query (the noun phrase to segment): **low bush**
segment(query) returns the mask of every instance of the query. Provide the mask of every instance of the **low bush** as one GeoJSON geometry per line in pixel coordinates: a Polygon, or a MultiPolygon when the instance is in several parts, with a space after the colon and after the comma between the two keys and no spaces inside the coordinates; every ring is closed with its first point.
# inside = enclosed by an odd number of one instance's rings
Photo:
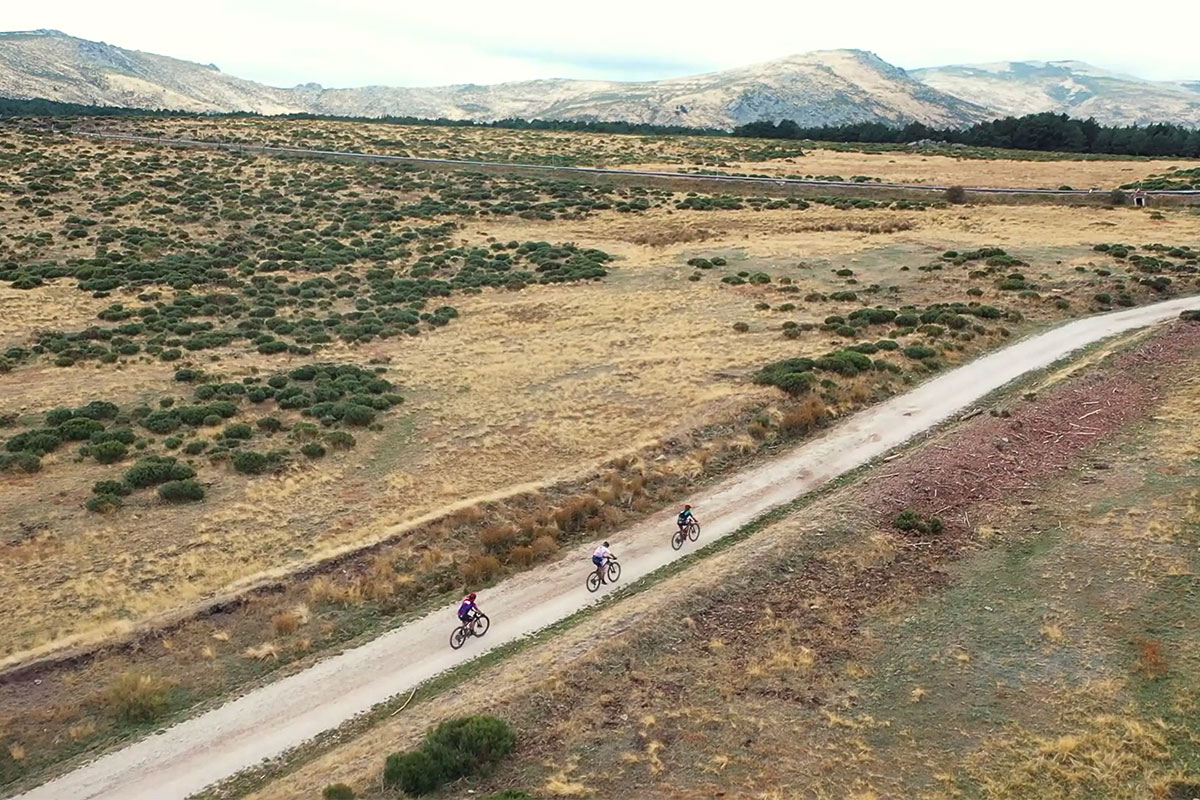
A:
{"type": "Polygon", "coordinates": [[[195,470],[185,464],[181,464],[173,457],[152,456],[141,459],[124,474],[124,483],[131,487],[142,488],[159,485],[171,481],[182,481],[195,477],[195,470]]]}
{"type": "Polygon", "coordinates": [[[465,583],[469,585],[476,585],[484,583],[496,575],[501,571],[501,563],[495,556],[487,555],[480,555],[471,558],[460,567],[460,573],[465,583]]]}
{"type": "Polygon", "coordinates": [[[325,440],[328,445],[336,449],[352,449],[356,444],[355,436],[343,431],[332,431],[325,436],[325,440]]]}
{"type": "Polygon", "coordinates": [[[91,455],[98,462],[102,464],[110,464],[121,460],[127,455],[128,449],[124,443],[114,440],[109,440],[91,446],[91,455]]]}
{"type": "Polygon", "coordinates": [[[307,442],[300,448],[300,452],[307,457],[312,458],[319,458],[326,455],[326,450],[324,446],[317,442],[307,442]]]}
{"type": "Polygon", "coordinates": [[[41,467],[40,456],[34,453],[24,451],[11,454],[0,454],[0,470],[30,474],[40,471],[41,467]]]}
{"type": "Polygon", "coordinates": [[[937,355],[937,351],[930,347],[922,345],[908,345],[903,351],[906,357],[916,360],[923,360],[932,358],[937,355]]]}
{"type": "Polygon", "coordinates": [[[322,800],[355,800],[356,795],[353,789],[345,783],[337,783],[326,786],[322,793],[322,800]]]}
{"type": "Polygon", "coordinates": [[[162,500],[173,503],[196,502],[203,500],[205,496],[205,489],[193,480],[176,480],[165,483],[159,487],[158,494],[162,500]]]}
{"type": "Polygon", "coordinates": [[[492,716],[469,716],[445,721],[429,732],[419,748],[405,753],[395,753],[387,757],[383,778],[386,785],[412,796],[418,796],[431,793],[447,783],[472,774],[492,769],[515,745],[517,739],[506,722],[492,716]]]}
{"type": "Polygon", "coordinates": [[[120,496],[114,494],[104,493],[91,495],[84,505],[87,510],[96,513],[110,513],[115,511],[122,507],[123,502],[120,496]]]}
{"type": "Polygon", "coordinates": [[[897,529],[907,532],[931,533],[936,534],[941,532],[944,528],[944,522],[937,516],[923,517],[913,509],[905,509],[896,516],[894,524],[897,529]]]}
{"type": "Polygon", "coordinates": [[[148,675],[131,672],[127,672],[117,677],[103,692],[103,706],[109,715],[120,721],[134,723],[142,723],[151,722],[161,717],[168,710],[170,685],[167,681],[148,675]]]}
{"type": "Polygon", "coordinates": [[[264,454],[256,451],[246,450],[241,450],[233,454],[231,461],[235,469],[239,472],[246,474],[260,474],[265,471],[269,463],[268,457],[264,454]]]}
{"type": "Polygon", "coordinates": [[[239,440],[248,440],[252,438],[253,434],[253,430],[248,424],[242,423],[227,425],[223,430],[220,436],[224,439],[239,440]]]}

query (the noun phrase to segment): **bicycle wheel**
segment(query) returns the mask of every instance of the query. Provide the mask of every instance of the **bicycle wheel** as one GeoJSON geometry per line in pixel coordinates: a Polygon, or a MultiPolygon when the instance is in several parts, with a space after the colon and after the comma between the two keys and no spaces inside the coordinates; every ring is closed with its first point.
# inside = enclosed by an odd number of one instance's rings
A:
{"type": "Polygon", "coordinates": [[[453,631],[450,640],[451,647],[456,650],[462,647],[468,636],[465,626],[460,626],[453,631]]]}
{"type": "Polygon", "coordinates": [[[608,564],[608,570],[607,577],[609,582],[615,582],[619,579],[621,570],[619,563],[615,561],[610,561],[608,564]]]}
{"type": "Polygon", "coordinates": [[[681,531],[677,531],[672,535],[671,542],[672,549],[678,550],[681,548],[684,542],[684,536],[681,531]]]}
{"type": "Polygon", "coordinates": [[[596,571],[589,573],[586,583],[587,589],[591,592],[596,592],[600,587],[601,583],[599,575],[596,571]]]}
{"type": "Polygon", "coordinates": [[[475,619],[473,623],[473,634],[476,636],[482,637],[488,630],[490,626],[490,620],[485,614],[479,614],[475,619]]]}
{"type": "Polygon", "coordinates": [[[688,536],[692,542],[698,541],[700,534],[700,528],[699,524],[693,521],[688,527],[688,536]]]}

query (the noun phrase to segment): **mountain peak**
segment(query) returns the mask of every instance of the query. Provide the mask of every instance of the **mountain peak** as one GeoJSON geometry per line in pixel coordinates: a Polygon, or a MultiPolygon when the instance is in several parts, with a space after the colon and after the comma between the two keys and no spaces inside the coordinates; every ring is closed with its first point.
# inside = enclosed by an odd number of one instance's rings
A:
{"type": "Polygon", "coordinates": [[[0,33],[0,96],[49,99],[75,103],[189,111],[252,111],[269,115],[302,112],[349,116],[407,116],[488,121],[509,117],[632,122],[726,128],[753,121],[791,119],[804,126],[870,122],[892,124],[919,122],[935,127],[957,127],[996,117],[1046,111],[1094,117],[1108,125],[1161,121],[1200,126],[1200,83],[1143,81],[1076,61],[1014,61],[905,71],[867,50],[851,48],[818,50],[711,73],[656,81],[631,82],[551,79],[487,85],[467,84],[416,89],[376,86],[328,90],[311,81],[289,88],[267,86],[222,73],[218,68],[73,37],[55,29],[0,33]]]}

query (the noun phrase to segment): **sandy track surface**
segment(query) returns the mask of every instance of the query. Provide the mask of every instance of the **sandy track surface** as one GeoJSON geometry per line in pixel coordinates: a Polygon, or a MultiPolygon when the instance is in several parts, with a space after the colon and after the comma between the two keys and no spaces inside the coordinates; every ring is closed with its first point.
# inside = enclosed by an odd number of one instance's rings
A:
{"type": "MultiPolygon", "coordinates": [[[[494,622],[486,638],[469,640],[463,650],[452,651],[447,641],[456,621],[452,609],[438,611],[284,679],[251,692],[220,707],[105,756],[25,794],[21,800],[161,800],[183,797],[296,745],[449,668],[555,622],[598,600],[585,589],[591,545],[568,552],[558,561],[514,577],[483,594],[480,604],[494,622]]],[[[1173,319],[1181,310],[1200,307],[1199,298],[1185,298],[1078,320],[992,353],[841,422],[819,438],[689,498],[703,526],[702,544],[729,534],[760,515],[866,463],[959,412],[993,390],[1103,338],[1173,319]]],[[[668,510],[609,538],[624,568],[620,584],[632,582],[686,554],[692,545],[675,552],[670,546],[674,512],[668,510]]]]}

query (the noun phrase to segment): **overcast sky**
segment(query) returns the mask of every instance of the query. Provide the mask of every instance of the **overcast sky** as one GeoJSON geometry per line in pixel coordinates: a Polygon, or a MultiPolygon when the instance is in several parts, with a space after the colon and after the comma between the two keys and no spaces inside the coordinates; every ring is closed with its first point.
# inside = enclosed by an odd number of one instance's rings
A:
{"type": "Polygon", "coordinates": [[[209,0],[188,4],[146,0],[0,0],[0,30],[58,29],[75,36],[219,66],[224,72],[274,85],[314,82],[330,87],[376,84],[413,86],[494,82],[551,77],[633,80],[664,78],[733,67],[815,49],[860,48],[904,68],[1007,60],[1079,60],[1149,78],[1200,80],[1200,49],[1173,33],[1200,29],[1200,0],[1057,2],[1053,0],[1008,0],[984,4],[965,0],[858,0],[852,3],[773,0],[709,3],[638,0],[491,0],[209,0]]]}

